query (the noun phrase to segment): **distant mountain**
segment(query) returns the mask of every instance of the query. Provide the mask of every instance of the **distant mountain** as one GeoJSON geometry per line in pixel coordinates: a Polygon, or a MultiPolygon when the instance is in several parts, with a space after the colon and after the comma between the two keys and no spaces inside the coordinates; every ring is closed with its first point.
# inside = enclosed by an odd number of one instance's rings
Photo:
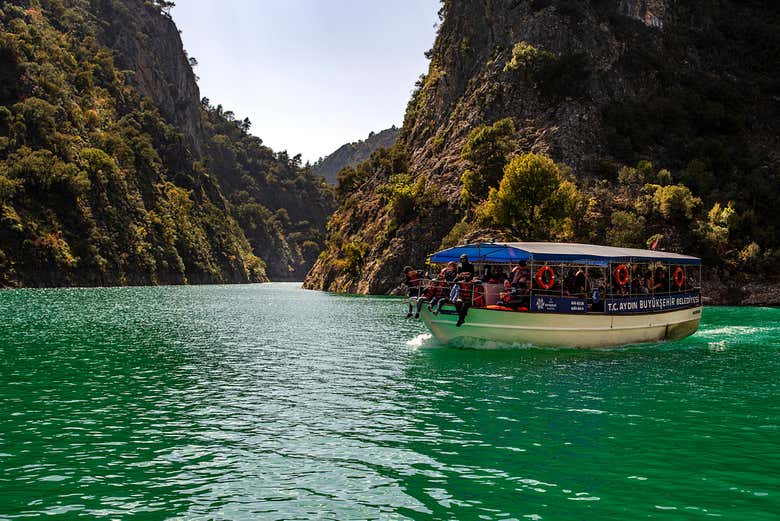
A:
{"type": "Polygon", "coordinates": [[[372,152],[380,148],[389,148],[395,143],[400,130],[394,126],[377,133],[371,132],[366,140],[345,144],[329,155],[319,160],[312,168],[315,173],[324,177],[329,184],[337,184],[337,173],[346,166],[355,166],[369,158],[372,152]]]}

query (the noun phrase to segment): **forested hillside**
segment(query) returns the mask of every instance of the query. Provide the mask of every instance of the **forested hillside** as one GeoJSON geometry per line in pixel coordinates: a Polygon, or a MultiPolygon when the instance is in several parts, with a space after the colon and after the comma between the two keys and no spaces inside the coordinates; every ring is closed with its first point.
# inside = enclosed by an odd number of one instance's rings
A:
{"type": "Polygon", "coordinates": [[[31,0],[1,3],[0,10],[0,285],[95,285],[169,283],[242,282],[301,276],[315,258],[324,237],[324,222],[332,207],[332,194],[322,179],[300,166],[300,158],[274,152],[248,133],[251,123],[200,98],[192,66],[185,53],[176,27],[165,12],[170,3],[135,0],[31,0]]]}
{"type": "Polygon", "coordinates": [[[353,167],[369,158],[372,152],[380,148],[387,148],[393,145],[397,139],[400,130],[394,125],[392,127],[376,133],[372,131],[365,140],[345,144],[324,158],[320,158],[313,166],[313,171],[317,174],[323,176],[330,184],[334,185],[338,184],[337,173],[348,165],[353,167]]]}
{"type": "Polygon", "coordinates": [[[558,240],[645,247],[655,243],[662,249],[702,255],[708,268],[708,295],[718,302],[777,302],[779,292],[764,291],[776,281],[780,259],[780,216],[775,207],[779,199],[780,89],[776,68],[780,60],[780,3],[758,1],[568,0],[443,1],[439,33],[429,54],[430,65],[409,102],[398,142],[355,168],[342,172],[338,194],[340,206],[330,222],[327,248],[307,279],[306,286],[341,291],[384,293],[396,286],[403,264],[422,265],[428,253],[467,238],[486,237],[526,240],[558,240]]]}

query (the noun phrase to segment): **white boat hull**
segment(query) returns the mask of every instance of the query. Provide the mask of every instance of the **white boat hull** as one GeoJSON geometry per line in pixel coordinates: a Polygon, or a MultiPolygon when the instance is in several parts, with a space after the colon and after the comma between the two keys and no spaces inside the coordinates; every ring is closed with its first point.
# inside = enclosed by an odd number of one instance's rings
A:
{"type": "Polygon", "coordinates": [[[464,325],[456,327],[458,316],[454,312],[454,306],[443,307],[443,313],[436,315],[423,306],[421,318],[439,342],[448,345],[478,347],[490,342],[548,347],[601,348],[680,339],[693,334],[698,328],[702,313],[702,307],[698,307],[650,314],[632,315],[532,313],[473,308],[469,310],[464,325]]]}

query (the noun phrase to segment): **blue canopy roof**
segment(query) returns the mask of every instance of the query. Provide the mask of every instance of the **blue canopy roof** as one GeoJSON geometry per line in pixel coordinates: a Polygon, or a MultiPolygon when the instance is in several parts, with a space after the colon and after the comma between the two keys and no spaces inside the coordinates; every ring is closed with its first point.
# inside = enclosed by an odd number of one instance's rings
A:
{"type": "Polygon", "coordinates": [[[660,261],[676,264],[701,264],[700,258],[660,251],[569,243],[531,243],[515,242],[513,243],[481,243],[458,246],[437,252],[431,256],[430,261],[436,263],[457,262],[462,254],[466,254],[471,262],[484,263],[515,263],[520,261],[563,262],[606,266],[610,262],[647,262],[660,261]]]}

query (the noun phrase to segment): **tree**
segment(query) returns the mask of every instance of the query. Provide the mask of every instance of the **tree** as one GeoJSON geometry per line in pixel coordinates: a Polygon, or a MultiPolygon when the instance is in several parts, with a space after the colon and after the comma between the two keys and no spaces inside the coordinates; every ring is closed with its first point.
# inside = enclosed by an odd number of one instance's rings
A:
{"type": "Polygon", "coordinates": [[[643,240],[645,233],[645,219],[641,216],[637,216],[633,213],[625,211],[615,211],[611,217],[611,225],[607,231],[607,241],[610,245],[626,247],[639,247],[643,246],[643,240]]]}
{"type": "Polygon", "coordinates": [[[175,2],[168,0],[154,0],[154,5],[158,7],[162,13],[163,13],[167,16],[170,16],[170,10],[175,6],[175,2]]]}
{"type": "Polygon", "coordinates": [[[671,222],[676,222],[683,223],[692,220],[695,212],[699,208],[702,203],[700,198],[693,196],[689,188],[683,185],[671,185],[667,186],[651,185],[646,186],[655,190],[653,197],[653,205],[657,212],[667,220],[671,222]]]}
{"type": "Polygon", "coordinates": [[[336,194],[339,201],[342,201],[357,187],[359,175],[355,168],[351,166],[346,166],[337,173],[337,181],[336,194]]]}
{"type": "Polygon", "coordinates": [[[475,204],[485,198],[491,188],[496,187],[501,180],[507,160],[507,156],[514,146],[512,138],[515,132],[514,122],[509,118],[505,118],[489,126],[481,126],[474,129],[471,133],[461,152],[461,157],[472,164],[473,168],[466,170],[461,178],[463,185],[461,194],[465,204],[475,204]]]}
{"type": "Polygon", "coordinates": [[[576,204],[579,194],[574,184],[562,178],[558,167],[549,157],[530,153],[512,159],[504,169],[504,174],[498,189],[491,189],[486,203],[480,209],[480,214],[500,226],[506,227],[524,240],[545,239],[552,235],[563,219],[576,204]]]}

